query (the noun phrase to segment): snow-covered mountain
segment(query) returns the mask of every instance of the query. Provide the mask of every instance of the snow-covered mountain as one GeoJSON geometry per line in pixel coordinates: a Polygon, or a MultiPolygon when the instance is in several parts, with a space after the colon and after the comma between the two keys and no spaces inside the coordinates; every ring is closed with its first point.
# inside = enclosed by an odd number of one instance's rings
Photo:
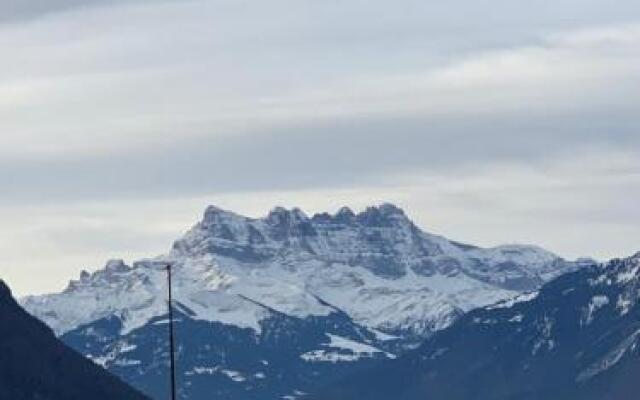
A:
{"type": "Polygon", "coordinates": [[[348,400],[358,398],[377,400],[397,399],[402,400],[493,400],[498,399],[547,400],[624,400],[637,398],[640,383],[640,253],[626,259],[616,259],[606,264],[590,266],[562,276],[543,286],[541,290],[518,298],[475,310],[465,315],[448,328],[434,335],[419,347],[396,360],[382,362],[374,368],[348,378],[310,398],[324,400],[348,400]]]}
{"type": "Polygon", "coordinates": [[[166,352],[156,351],[153,361],[148,359],[153,337],[157,339],[157,348],[161,350],[166,308],[166,279],[163,266],[170,262],[174,267],[175,297],[183,335],[198,336],[193,332],[209,331],[210,339],[203,338],[197,349],[185,340],[182,344],[184,363],[185,393],[203,393],[215,376],[233,383],[227,398],[249,393],[263,399],[298,390],[328,374],[334,378],[343,372],[334,365],[353,366],[361,361],[390,357],[450,324],[463,313],[537,288],[544,282],[578,266],[535,246],[510,245],[487,249],[459,243],[421,231],[400,209],[387,203],[356,214],[346,207],[332,215],[325,213],[308,217],[300,210],[277,208],[261,219],[248,218],[212,206],[207,209],[202,220],[174,244],[169,254],[136,262],[131,267],[120,261],[109,261],[105,268],[91,274],[84,272],[63,293],[24,298],[22,302],[26,309],[52,327],[58,335],[88,356],[152,394],[166,352]],[[274,385],[275,373],[288,375],[295,368],[301,376],[283,381],[281,387],[274,385]],[[242,352],[250,350],[256,355],[250,360],[242,355],[234,365],[232,351],[242,352]],[[260,385],[269,386],[272,393],[259,392],[260,385]],[[323,364],[333,364],[332,372],[323,371],[323,364]],[[286,362],[273,354],[288,354],[286,362]],[[144,346],[148,351],[136,354],[144,346]]]}

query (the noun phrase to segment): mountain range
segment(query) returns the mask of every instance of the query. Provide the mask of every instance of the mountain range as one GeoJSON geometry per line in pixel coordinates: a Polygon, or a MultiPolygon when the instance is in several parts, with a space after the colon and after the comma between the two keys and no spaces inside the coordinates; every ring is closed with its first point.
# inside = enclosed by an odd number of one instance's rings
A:
{"type": "Polygon", "coordinates": [[[469,311],[539,289],[547,281],[592,262],[587,260],[569,262],[536,246],[514,245],[482,248],[454,241],[422,231],[396,206],[386,204],[356,213],[345,207],[333,214],[321,213],[310,217],[298,209],[275,208],[264,218],[249,218],[212,206],[207,208],[201,221],[175,242],[168,254],[127,264],[120,260],[109,261],[104,268],[92,273],[84,272],[61,293],[26,297],[20,302],[31,313],[48,324],[65,343],[154,398],[166,397],[168,356],[165,264],[173,264],[180,399],[261,399],[298,398],[386,360],[403,358],[425,340],[463,317],[469,311]]]}
{"type": "Polygon", "coordinates": [[[460,318],[451,326],[428,339],[418,348],[395,360],[382,362],[377,366],[341,381],[312,399],[333,400],[369,399],[428,400],[624,400],[636,398],[639,389],[640,359],[640,253],[629,258],[613,260],[605,264],[589,266],[562,276],[545,285],[541,290],[518,298],[475,310],[460,318]]]}

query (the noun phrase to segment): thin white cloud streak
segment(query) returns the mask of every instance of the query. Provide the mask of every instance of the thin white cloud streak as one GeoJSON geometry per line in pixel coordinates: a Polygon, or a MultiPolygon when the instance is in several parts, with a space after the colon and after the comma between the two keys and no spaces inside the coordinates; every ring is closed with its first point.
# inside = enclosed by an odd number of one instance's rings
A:
{"type": "Polygon", "coordinates": [[[538,45],[519,48],[484,52],[471,57],[455,60],[446,66],[416,73],[359,77],[349,79],[290,98],[273,100],[283,110],[308,109],[327,117],[363,114],[406,116],[410,114],[425,116],[457,115],[466,117],[481,114],[506,115],[510,113],[544,111],[552,113],[583,111],[605,106],[625,109],[634,108],[638,96],[634,89],[640,81],[640,71],[637,67],[640,57],[640,26],[629,26],[612,29],[597,29],[550,36],[538,45]]]}

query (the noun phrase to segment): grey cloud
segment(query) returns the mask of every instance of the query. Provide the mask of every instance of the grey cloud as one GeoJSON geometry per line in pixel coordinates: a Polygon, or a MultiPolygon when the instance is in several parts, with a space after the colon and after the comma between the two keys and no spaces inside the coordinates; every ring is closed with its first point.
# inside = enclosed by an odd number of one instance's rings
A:
{"type": "MultiPolygon", "coordinates": [[[[397,16],[402,16],[404,22],[431,16],[434,20],[441,21],[453,27],[472,24],[508,25],[512,28],[521,26],[523,22],[547,25],[562,24],[566,26],[573,23],[616,22],[634,17],[629,12],[640,10],[636,1],[619,1],[614,8],[610,3],[603,0],[542,0],[527,2],[515,2],[507,0],[456,0],[445,2],[435,1],[405,0],[390,7],[388,2],[359,0],[346,2],[332,1],[320,3],[309,1],[276,1],[260,4],[251,2],[216,0],[207,1],[228,10],[233,3],[273,12],[277,14],[293,7],[293,11],[306,11],[321,20],[328,13],[338,10],[342,15],[346,16],[345,20],[357,24],[358,20],[375,20],[387,22],[397,16]]],[[[0,16],[4,19],[14,19],[42,15],[47,13],[91,6],[107,6],[120,3],[125,4],[147,2],[156,6],[159,1],[143,0],[4,0],[0,5],[0,16]]]]}
{"type": "Polygon", "coordinates": [[[391,182],[405,174],[441,174],[498,163],[514,162],[541,166],[550,159],[567,156],[578,157],[583,149],[600,149],[605,153],[612,149],[632,150],[640,148],[639,122],[635,115],[602,111],[584,115],[526,115],[502,117],[479,117],[468,119],[351,119],[304,126],[291,127],[278,131],[232,136],[185,140],[174,145],[113,154],[60,160],[14,161],[0,164],[0,196],[3,202],[48,202],[135,197],[197,195],[227,192],[319,188],[335,188],[391,182]]]}
{"type": "Polygon", "coordinates": [[[119,227],[97,227],[76,225],[72,226],[67,225],[54,227],[47,226],[42,232],[36,232],[32,239],[48,243],[56,247],[66,247],[69,251],[80,252],[112,252],[117,255],[118,250],[125,248],[135,251],[140,249],[144,250],[149,248],[156,247],[163,243],[168,243],[165,232],[159,233],[139,232],[132,228],[123,226],[119,227]]]}
{"type": "Polygon", "coordinates": [[[0,3],[0,23],[5,22],[18,22],[52,14],[52,13],[63,12],[80,8],[84,8],[98,6],[108,6],[117,4],[121,4],[150,1],[148,0],[5,0],[0,3]]]}
{"type": "MultiPolygon", "coordinates": [[[[436,126],[436,131],[461,129],[475,108],[508,107],[512,97],[550,108],[541,94],[548,96],[550,104],[571,76],[581,53],[572,48],[531,55],[526,50],[546,33],[594,23],[622,22],[632,18],[635,4],[630,2],[595,13],[601,1],[589,0],[579,3],[568,0],[521,5],[508,1],[478,1],[428,2],[412,0],[390,7],[387,2],[341,2],[277,1],[273,2],[197,1],[149,4],[143,7],[103,7],[49,19],[43,24],[25,24],[24,29],[6,29],[0,40],[0,50],[16,54],[15,63],[0,66],[0,119],[5,137],[0,137],[0,154],[8,158],[55,149],[71,158],[83,158],[82,151],[123,151],[134,146],[156,147],[166,138],[193,134],[194,130],[214,134],[234,124],[278,118],[301,131],[324,136],[344,136],[339,124],[335,135],[330,124],[300,126],[304,121],[363,113],[394,116],[401,120],[407,109],[417,106],[420,114],[442,109],[455,114],[463,122],[454,122],[451,128],[436,126]],[[502,49],[489,66],[482,64],[483,52],[488,46],[502,49]],[[463,69],[469,58],[459,55],[465,51],[480,53],[480,64],[463,69]],[[498,70],[504,57],[524,58],[507,72],[498,70]],[[453,66],[455,76],[437,80],[443,68],[432,68],[434,63],[453,66]],[[520,71],[537,57],[543,60],[529,71],[520,71]],[[545,80],[536,75],[539,70],[554,72],[545,80]],[[473,79],[491,83],[475,89],[473,79]],[[470,87],[459,89],[457,83],[472,80],[470,87]],[[460,9],[475,17],[461,18],[460,9]],[[500,83],[502,72],[510,79],[500,83]]],[[[580,88],[606,84],[617,70],[593,77],[585,67],[577,83],[560,91],[562,101],[582,104],[599,98],[622,98],[621,94],[580,88]]],[[[635,69],[635,51],[622,47],[631,53],[624,61],[619,54],[613,61],[635,69]]],[[[584,57],[584,63],[608,62],[608,55],[596,48],[594,58],[584,57]]],[[[411,120],[396,123],[396,128],[418,129],[411,120]]],[[[355,129],[372,129],[366,121],[354,120],[355,129]]],[[[634,73],[625,71],[622,84],[627,89],[634,73]]],[[[258,135],[260,121],[248,130],[258,135]]],[[[468,122],[470,135],[482,134],[483,125],[477,134],[468,122]]],[[[384,153],[382,159],[405,159],[384,153]]],[[[634,104],[633,94],[626,104],[634,104]]]]}

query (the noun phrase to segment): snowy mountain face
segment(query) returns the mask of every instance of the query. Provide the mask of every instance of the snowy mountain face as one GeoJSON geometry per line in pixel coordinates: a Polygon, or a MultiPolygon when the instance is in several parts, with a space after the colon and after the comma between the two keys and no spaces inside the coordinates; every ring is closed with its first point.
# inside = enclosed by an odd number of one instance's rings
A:
{"type": "Polygon", "coordinates": [[[321,394],[313,395],[311,399],[330,400],[354,399],[445,400],[541,399],[556,400],[623,400],[637,398],[640,384],[637,378],[640,373],[640,257],[639,253],[632,257],[586,268],[562,276],[545,285],[540,291],[470,312],[446,329],[434,335],[417,349],[395,360],[383,362],[370,370],[350,377],[321,394]]]}
{"type": "Polygon", "coordinates": [[[105,268],[92,274],[84,272],[63,293],[23,298],[25,308],[52,327],[67,343],[152,395],[160,396],[167,354],[163,339],[166,335],[166,277],[163,265],[173,264],[175,306],[181,317],[178,323],[184,397],[194,399],[215,389],[221,398],[277,398],[301,393],[324,380],[334,379],[372,361],[391,357],[450,324],[467,311],[539,288],[542,283],[577,266],[537,247],[512,245],[486,249],[462,244],[420,231],[399,208],[387,204],[356,214],[345,207],[333,215],[325,213],[308,217],[298,209],[275,208],[266,218],[252,219],[213,207],[207,208],[203,220],[177,241],[167,255],[127,265],[121,261],[110,261],[105,268]]]}

